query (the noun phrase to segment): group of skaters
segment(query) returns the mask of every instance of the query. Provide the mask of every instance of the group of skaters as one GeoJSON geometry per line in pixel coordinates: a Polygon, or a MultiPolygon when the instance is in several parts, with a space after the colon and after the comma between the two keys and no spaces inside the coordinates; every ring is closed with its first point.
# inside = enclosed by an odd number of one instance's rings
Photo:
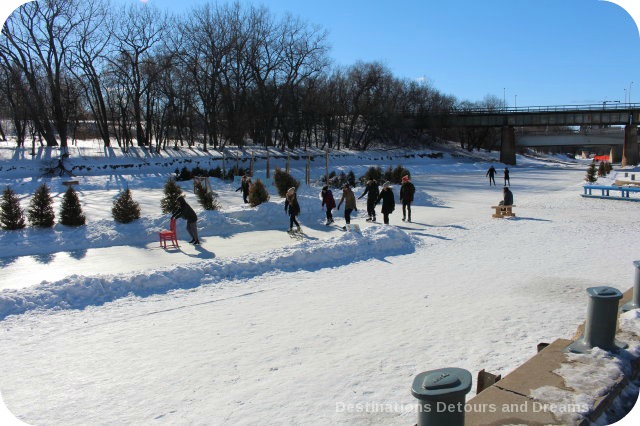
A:
{"type": "MultiPolygon", "coordinates": [[[[497,172],[493,165],[488,169],[488,170],[485,175],[489,178],[489,183],[491,187],[492,183],[494,187],[495,185],[496,187],[495,176],[497,172]]],[[[510,173],[508,167],[505,167],[504,172],[504,186],[510,186],[510,173]]]]}
{"type": "MultiPolygon", "coordinates": [[[[508,167],[505,167],[504,172],[503,200],[499,201],[499,205],[504,205],[508,206],[513,205],[513,193],[509,190],[510,184],[510,175],[508,167]]],[[[490,185],[493,183],[494,186],[496,186],[495,179],[496,170],[492,164],[484,176],[488,176],[490,185]]]]}
{"type": "MultiPolygon", "coordinates": [[[[366,183],[365,190],[358,199],[367,196],[367,222],[376,222],[376,206],[382,202],[381,211],[384,224],[389,224],[389,216],[395,209],[395,197],[389,181],[385,182],[380,191],[378,183],[375,179],[369,179],[366,183]]],[[[323,186],[320,196],[322,201],[321,206],[326,211],[326,226],[334,222],[332,210],[335,209],[339,210],[344,201],[344,217],[346,225],[342,227],[347,230],[347,225],[351,224],[351,212],[357,211],[356,198],[349,184],[345,184],[342,189],[342,195],[337,205],[332,192],[327,185],[323,186]]],[[[415,186],[411,183],[408,175],[405,175],[402,180],[399,196],[402,204],[403,221],[411,222],[411,204],[414,200],[415,186]]]]}
{"type": "MultiPolygon", "coordinates": [[[[357,199],[363,199],[366,195],[367,207],[367,222],[376,222],[376,208],[381,202],[381,212],[384,224],[389,224],[389,217],[395,209],[395,197],[389,181],[384,182],[381,190],[376,179],[369,179],[366,183],[365,190],[357,199]]],[[[321,201],[321,206],[326,212],[326,225],[334,224],[333,209],[340,210],[344,201],[344,213],[345,225],[341,228],[346,230],[351,221],[351,213],[357,210],[356,196],[348,183],[343,186],[340,200],[337,204],[332,192],[326,184],[323,188],[320,195],[321,201]]],[[[187,222],[187,231],[193,239],[188,242],[196,245],[200,244],[197,232],[197,216],[195,212],[186,202],[184,196],[178,197],[178,208],[171,218],[184,218],[187,222]]],[[[402,179],[399,194],[400,201],[402,205],[402,221],[411,222],[411,205],[414,201],[415,187],[407,174],[402,179]]],[[[289,215],[289,231],[293,231],[295,226],[297,231],[302,230],[297,218],[301,210],[297,199],[296,188],[292,187],[286,192],[284,208],[285,213],[289,215]]],[[[504,177],[503,199],[499,205],[513,205],[513,194],[509,189],[510,183],[509,170],[505,166],[504,177]]],[[[235,192],[242,191],[243,203],[248,203],[248,196],[252,183],[249,175],[243,175],[241,185],[235,192]]],[[[496,169],[491,165],[486,174],[489,178],[490,185],[496,185],[495,180],[496,169]]]]}

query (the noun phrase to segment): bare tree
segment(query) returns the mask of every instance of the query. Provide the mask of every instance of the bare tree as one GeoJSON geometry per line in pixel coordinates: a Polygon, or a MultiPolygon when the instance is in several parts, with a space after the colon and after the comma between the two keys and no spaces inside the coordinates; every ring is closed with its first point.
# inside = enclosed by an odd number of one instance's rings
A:
{"type": "Polygon", "coordinates": [[[29,89],[29,97],[26,101],[29,112],[39,133],[42,134],[49,146],[57,146],[56,132],[64,149],[67,145],[69,117],[77,107],[76,91],[72,76],[65,65],[82,18],[78,12],[80,0],[47,0],[24,4],[13,14],[7,20],[2,31],[3,37],[0,42],[0,60],[9,68],[17,66],[24,76],[29,89]]]}
{"type": "Polygon", "coordinates": [[[69,68],[80,83],[87,103],[92,113],[99,134],[105,146],[110,146],[109,115],[104,92],[105,88],[102,76],[105,72],[106,60],[113,27],[114,16],[109,13],[109,5],[106,0],[86,0],[78,11],[80,18],[78,29],[78,36],[75,40],[75,45],[69,56],[69,68]]]}
{"type": "Polygon", "coordinates": [[[161,71],[156,62],[162,39],[166,34],[168,26],[168,17],[156,8],[146,4],[125,6],[120,13],[121,19],[115,29],[114,34],[117,55],[110,60],[111,72],[119,87],[124,93],[118,93],[118,106],[122,113],[128,113],[130,107],[135,129],[135,134],[138,145],[143,146],[149,145],[150,141],[148,133],[150,126],[149,120],[152,113],[150,107],[153,103],[150,97],[150,88],[161,71]]]}

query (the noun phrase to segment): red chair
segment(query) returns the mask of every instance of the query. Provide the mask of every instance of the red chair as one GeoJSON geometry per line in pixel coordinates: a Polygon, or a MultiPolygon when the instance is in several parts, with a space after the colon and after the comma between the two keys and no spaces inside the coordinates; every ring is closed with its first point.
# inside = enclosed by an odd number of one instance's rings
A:
{"type": "Polygon", "coordinates": [[[167,248],[166,242],[170,241],[173,247],[180,247],[177,240],[176,225],[176,219],[172,218],[170,221],[170,230],[164,230],[159,232],[160,244],[162,248],[167,248]]]}

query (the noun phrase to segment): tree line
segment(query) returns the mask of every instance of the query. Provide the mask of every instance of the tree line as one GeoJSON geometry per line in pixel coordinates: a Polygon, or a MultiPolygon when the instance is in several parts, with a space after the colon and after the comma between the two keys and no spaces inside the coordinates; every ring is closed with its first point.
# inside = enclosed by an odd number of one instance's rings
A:
{"type": "MultiPolygon", "coordinates": [[[[425,132],[436,136],[441,129],[417,126],[406,117],[479,106],[445,95],[422,81],[396,78],[386,66],[378,62],[361,62],[341,67],[332,65],[326,30],[291,16],[276,17],[264,7],[211,3],[201,5],[180,16],[171,15],[148,4],[139,3],[115,7],[107,0],[41,0],[24,4],[7,19],[0,40],[0,90],[6,102],[0,105],[0,117],[10,123],[20,147],[29,140],[34,144],[65,147],[74,139],[99,138],[107,148],[114,141],[125,150],[134,145],[156,150],[181,146],[221,149],[228,145],[243,146],[249,138],[256,144],[285,148],[316,147],[365,149],[373,143],[395,145],[420,138],[425,132]]],[[[458,139],[479,145],[488,135],[458,130],[458,139]]],[[[0,138],[6,139],[1,125],[0,138]]]]}

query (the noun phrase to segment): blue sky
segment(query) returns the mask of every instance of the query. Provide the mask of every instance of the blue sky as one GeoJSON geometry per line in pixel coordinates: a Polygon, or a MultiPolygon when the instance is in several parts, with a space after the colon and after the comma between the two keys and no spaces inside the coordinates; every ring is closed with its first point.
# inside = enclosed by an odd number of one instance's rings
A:
{"type": "MultiPolygon", "coordinates": [[[[239,0],[244,4],[265,5],[276,17],[288,13],[329,31],[330,55],[336,64],[349,65],[359,60],[383,62],[397,77],[415,79],[426,78],[432,86],[444,93],[453,95],[462,100],[479,101],[487,95],[495,95],[511,106],[582,104],[630,100],[640,103],[640,39],[636,25],[630,15],[618,5],[600,0],[397,0],[393,1],[337,0],[308,1],[296,0],[239,0]]],[[[181,13],[210,0],[146,0],[150,4],[172,13],[181,13]]],[[[137,2],[141,0],[111,0],[115,2],[137,2]]]]}

